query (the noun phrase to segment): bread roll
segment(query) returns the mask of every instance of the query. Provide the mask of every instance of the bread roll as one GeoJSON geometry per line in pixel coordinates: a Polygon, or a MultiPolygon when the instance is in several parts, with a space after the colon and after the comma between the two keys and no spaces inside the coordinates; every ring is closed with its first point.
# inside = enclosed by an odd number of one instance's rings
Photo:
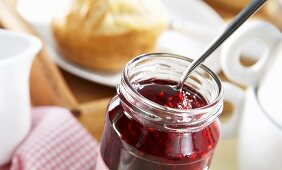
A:
{"type": "Polygon", "coordinates": [[[167,22],[166,12],[163,6],[159,0],[78,0],[74,0],[70,8],[61,11],[53,20],[52,25],[54,37],[57,42],[59,51],[61,52],[62,56],[76,64],[92,69],[110,72],[120,71],[129,60],[138,55],[145,53],[152,52],[155,46],[157,40],[162,31],[166,28],[167,22]]]}

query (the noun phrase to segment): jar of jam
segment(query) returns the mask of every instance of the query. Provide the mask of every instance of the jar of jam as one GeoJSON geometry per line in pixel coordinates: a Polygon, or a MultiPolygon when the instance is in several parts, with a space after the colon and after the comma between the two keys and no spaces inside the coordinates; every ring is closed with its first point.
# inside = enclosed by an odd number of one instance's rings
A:
{"type": "Polygon", "coordinates": [[[172,54],[160,53],[154,53],[138,56],[127,64],[124,69],[121,77],[121,81],[117,86],[117,94],[110,102],[108,106],[102,140],[101,141],[99,157],[96,167],[97,170],[107,169],[114,170],[142,170],[146,169],[163,170],[205,170],[209,169],[212,158],[214,152],[220,136],[220,125],[218,117],[221,112],[223,107],[222,94],[222,85],[220,79],[209,69],[202,65],[192,72],[181,91],[177,90],[176,86],[184,70],[191,64],[192,60],[186,57],[172,54]]]}

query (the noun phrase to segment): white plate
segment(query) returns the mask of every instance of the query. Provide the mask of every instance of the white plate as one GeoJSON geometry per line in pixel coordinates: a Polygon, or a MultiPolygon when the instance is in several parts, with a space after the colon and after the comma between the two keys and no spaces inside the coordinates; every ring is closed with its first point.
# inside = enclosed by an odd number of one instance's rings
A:
{"type": "MultiPolygon", "coordinates": [[[[171,18],[173,18],[183,23],[182,29],[176,31],[174,30],[168,30],[161,36],[158,42],[156,52],[167,52],[179,54],[194,58],[198,56],[200,52],[204,49],[209,42],[213,39],[223,26],[223,21],[216,12],[203,2],[199,0],[162,0],[170,13],[171,18]]],[[[99,83],[110,86],[116,86],[120,78],[120,74],[110,74],[87,69],[74,64],[67,61],[62,58],[56,49],[51,30],[50,23],[54,14],[62,6],[66,6],[66,3],[70,3],[72,0],[18,0],[17,9],[19,13],[39,34],[49,47],[49,54],[60,67],[69,72],[80,77],[99,83]]],[[[204,63],[207,65],[215,72],[219,72],[220,68],[219,61],[219,51],[217,51],[204,63]]]]}

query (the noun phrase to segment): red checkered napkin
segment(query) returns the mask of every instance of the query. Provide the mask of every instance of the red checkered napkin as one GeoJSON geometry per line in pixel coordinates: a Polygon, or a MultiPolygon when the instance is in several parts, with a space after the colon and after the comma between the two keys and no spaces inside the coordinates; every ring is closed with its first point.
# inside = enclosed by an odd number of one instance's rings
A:
{"type": "Polygon", "coordinates": [[[10,169],[13,170],[90,170],[94,169],[97,156],[98,144],[74,117],[70,113],[68,110],[56,107],[45,107],[43,108],[38,108],[33,110],[32,130],[27,138],[15,153],[11,163],[10,169]]]}

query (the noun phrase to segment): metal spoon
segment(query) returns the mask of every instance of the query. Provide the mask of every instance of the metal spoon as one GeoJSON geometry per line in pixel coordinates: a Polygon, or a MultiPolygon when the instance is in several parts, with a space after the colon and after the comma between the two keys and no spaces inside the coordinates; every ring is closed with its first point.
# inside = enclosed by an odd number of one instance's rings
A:
{"type": "Polygon", "coordinates": [[[187,79],[192,71],[200,64],[205,61],[205,59],[217,49],[229,36],[233,34],[235,30],[236,30],[251,16],[268,0],[252,0],[236,17],[232,20],[230,24],[228,24],[225,30],[212,41],[200,56],[198,59],[194,60],[191,64],[183,73],[180,80],[178,86],[177,84],[177,89],[180,90],[183,88],[184,83],[187,79]]]}

